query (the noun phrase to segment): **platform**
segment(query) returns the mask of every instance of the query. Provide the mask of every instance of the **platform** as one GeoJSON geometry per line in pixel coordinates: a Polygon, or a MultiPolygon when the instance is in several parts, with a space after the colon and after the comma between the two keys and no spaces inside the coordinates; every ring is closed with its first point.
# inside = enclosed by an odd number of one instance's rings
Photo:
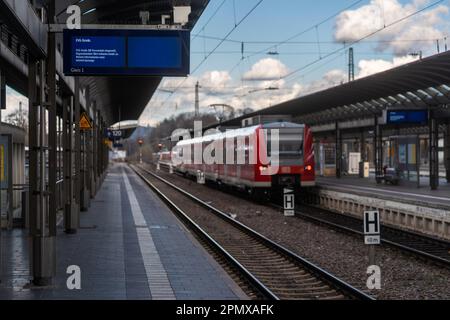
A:
{"type": "Polygon", "coordinates": [[[317,177],[317,185],[322,188],[334,190],[343,191],[376,198],[424,206],[441,209],[446,209],[450,210],[450,184],[447,184],[444,179],[440,179],[441,184],[438,190],[433,191],[423,183],[427,182],[427,178],[421,178],[422,183],[420,189],[415,182],[402,182],[397,186],[386,184],[377,184],[374,178],[364,179],[353,176],[345,176],[340,179],[332,177],[317,177]]]}
{"type": "Polygon", "coordinates": [[[57,275],[51,288],[30,288],[27,233],[21,229],[3,233],[3,262],[0,289],[0,299],[77,299],[98,300],[113,299],[117,300],[136,299],[179,299],[183,300],[200,299],[218,300],[233,299],[246,299],[245,294],[184,227],[171,212],[149,188],[125,164],[118,164],[111,167],[102,187],[88,212],[82,213],[80,231],[75,235],[66,235],[61,227],[58,228],[57,249],[57,275]],[[68,290],[66,283],[68,276],[65,271],[72,265],[81,267],[81,290],[68,290]]]}

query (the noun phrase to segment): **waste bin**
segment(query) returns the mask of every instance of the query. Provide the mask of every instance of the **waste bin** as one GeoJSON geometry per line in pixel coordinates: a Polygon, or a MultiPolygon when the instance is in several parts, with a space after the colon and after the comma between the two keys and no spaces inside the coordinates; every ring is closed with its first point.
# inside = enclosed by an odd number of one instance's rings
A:
{"type": "Polygon", "coordinates": [[[369,162],[365,162],[361,161],[359,164],[359,177],[362,178],[369,178],[370,174],[370,167],[369,162]]]}

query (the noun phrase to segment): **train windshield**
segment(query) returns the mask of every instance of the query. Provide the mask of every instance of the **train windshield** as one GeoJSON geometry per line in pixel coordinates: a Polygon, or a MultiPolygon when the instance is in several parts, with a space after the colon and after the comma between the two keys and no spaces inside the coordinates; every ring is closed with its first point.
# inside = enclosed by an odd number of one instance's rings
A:
{"type": "Polygon", "coordinates": [[[278,138],[279,136],[279,148],[278,152],[272,148],[277,144],[273,144],[273,140],[276,139],[276,134],[273,134],[272,130],[267,130],[267,144],[268,156],[273,158],[278,156],[280,162],[279,165],[282,166],[292,166],[303,165],[304,153],[304,142],[304,128],[280,128],[278,138]]]}

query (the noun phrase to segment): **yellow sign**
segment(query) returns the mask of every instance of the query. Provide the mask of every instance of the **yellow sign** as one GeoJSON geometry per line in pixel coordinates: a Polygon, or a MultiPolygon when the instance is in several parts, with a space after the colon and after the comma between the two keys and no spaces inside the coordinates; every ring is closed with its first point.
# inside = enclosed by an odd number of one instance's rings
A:
{"type": "Polygon", "coordinates": [[[104,144],[111,149],[112,149],[113,145],[112,141],[111,141],[108,139],[104,139],[104,144]]]}
{"type": "Polygon", "coordinates": [[[83,113],[80,119],[80,130],[92,130],[93,128],[91,121],[89,119],[88,115],[85,113],[83,113]]]}

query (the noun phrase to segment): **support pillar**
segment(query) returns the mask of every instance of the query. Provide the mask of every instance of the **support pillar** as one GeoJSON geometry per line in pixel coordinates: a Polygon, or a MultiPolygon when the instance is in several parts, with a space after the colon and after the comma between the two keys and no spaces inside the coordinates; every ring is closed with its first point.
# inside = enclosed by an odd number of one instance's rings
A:
{"type": "Polygon", "coordinates": [[[45,286],[51,284],[56,271],[56,238],[52,232],[56,230],[51,230],[51,224],[49,208],[49,192],[47,191],[46,178],[47,174],[46,165],[46,152],[48,149],[46,142],[46,125],[45,108],[46,104],[45,99],[46,95],[45,84],[45,62],[40,60],[39,67],[39,78],[41,86],[38,94],[36,81],[37,69],[36,62],[31,60],[29,64],[29,118],[30,122],[29,135],[30,150],[29,161],[30,197],[30,233],[31,237],[30,264],[33,284],[39,286],[45,286]]]}
{"type": "MultiPolygon", "coordinates": [[[[107,145],[103,145],[103,177],[105,177],[107,169],[108,169],[109,161],[109,148],[107,145]]],[[[106,130],[107,126],[106,123],[104,123],[104,127],[106,130]]]]}
{"type": "MultiPolygon", "coordinates": [[[[31,179],[36,180],[32,184],[33,202],[29,210],[35,210],[32,228],[31,265],[34,286],[50,286],[56,274],[56,224],[57,202],[56,186],[57,180],[57,136],[56,91],[56,37],[55,33],[48,33],[48,52],[47,61],[40,61],[40,86],[39,117],[39,141],[32,137],[36,132],[36,125],[30,133],[32,151],[39,155],[30,157],[30,168],[35,172],[31,179]],[[48,109],[48,140],[46,144],[47,134],[45,116],[46,105],[48,109]],[[39,184],[36,183],[37,179],[35,175],[39,170],[39,184]],[[48,174],[46,166],[47,158],[49,163],[48,174]],[[38,206],[34,205],[37,198],[38,206]],[[48,95],[48,102],[45,101],[48,95]],[[31,162],[35,162],[32,166],[31,162]],[[48,183],[46,180],[48,175],[48,183]]],[[[48,5],[48,11],[49,23],[53,23],[53,18],[55,14],[55,1],[53,0],[48,5]]],[[[35,71],[31,71],[29,75],[30,89],[34,92],[35,82],[35,71]]],[[[37,119],[36,103],[30,103],[30,110],[34,115],[30,117],[32,122],[37,119]]],[[[30,101],[36,101],[33,96],[30,101]]]]}
{"type": "Polygon", "coordinates": [[[366,149],[366,139],[364,130],[365,129],[361,130],[360,142],[360,146],[361,160],[363,162],[367,162],[368,160],[366,149]]]}
{"type": "Polygon", "coordinates": [[[80,120],[81,113],[80,106],[80,91],[79,78],[75,76],[74,81],[74,95],[73,99],[74,103],[74,129],[75,139],[74,143],[75,161],[74,184],[74,199],[76,204],[77,222],[77,227],[81,226],[80,225],[80,217],[81,203],[82,181],[81,172],[82,156],[81,143],[80,120]]]}
{"type": "MultiPolygon", "coordinates": [[[[2,71],[0,68],[0,135],[1,133],[1,117],[2,109],[6,107],[6,87],[5,90],[5,95],[3,90],[4,86],[3,83],[5,83],[4,78],[4,74],[3,76],[2,71]]],[[[2,216],[1,207],[0,208],[0,282],[1,284],[2,270],[1,266],[3,266],[3,252],[2,235],[1,216],[2,216]]],[[[0,204],[1,202],[1,192],[0,194],[0,204]]]]}
{"type": "MultiPolygon", "coordinates": [[[[56,33],[49,33],[48,38],[48,55],[47,60],[48,70],[47,74],[48,96],[48,144],[49,148],[48,153],[48,166],[49,170],[48,174],[49,208],[49,232],[52,237],[56,237],[56,231],[58,204],[57,184],[58,178],[58,144],[57,111],[56,91],[57,87],[56,76],[56,33]]],[[[55,15],[55,0],[52,0],[49,5],[49,19],[55,15]]]]}
{"type": "Polygon", "coordinates": [[[377,115],[375,118],[374,139],[374,153],[375,168],[377,180],[377,183],[382,182],[377,178],[383,175],[383,154],[382,135],[382,131],[381,126],[379,123],[377,115]]]}
{"type": "MultiPolygon", "coordinates": [[[[88,160],[89,166],[88,173],[89,177],[88,181],[89,185],[89,191],[90,191],[89,195],[92,200],[95,196],[96,191],[95,178],[95,159],[96,131],[96,119],[92,119],[92,123],[94,127],[93,129],[89,131],[89,162],[88,160]]],[[[95,116],[95,110],[94,113],[94,118],[95,116]]]]}
{"type": "Polygon", "coordinates": [[[339,127],[339,124],[340,123],[336,122],[336,178],[340,179],[342,176],[342,135],[341,131],[339,127]]]}
{"type": "Polygon", "coordinates": [[[103,145],[104,147],[103,140],[103,134],[104,130],[103,121],[100,111],[98,111],[98,116],[97,114],[99,126],[98,128],[97,149],[97,189],[99,190],[103,181],[103,145]]]}
{"type": "Polygon", "coordinates": [[[64,220],[65,232],[69,234],[73,234],[77,233],[78,225],[78,217],[77,206],[74,200],[73,183],[73,97],[67,97],[63,103],[63,143],[64,155],[63,159],[64,177],[64,220]]]}
{"type": "Polygon", "coordinates": [[[91,199],[95,198],[97,191],[97,170],[98,172],[97,164],[98,152],[97,154],[98,142],[98,130],[99,124],[98,113],[95,101],[94,102],[94,106],[93,111],[94,119],[92,119],[93,127],[92,131],[91,148],[91,177],[90,181],[91,181],[90,195],[91,199]]]}
{"type": "Polygon", "coordinates": [[[437,190],[439,185],[439,161],[438,157],[439,147],[438,143],[439,133],[439,129],[437,120],[433,116],[433,112],[429,109],[429,126],[430,156],[429,154],[430,160],[430,186],[431,190],[437,190]]]}
{"type": "Polygon", "coordinates": [[[446,130],[445,139],[444,137],[445,155],[445,160],[446,176],[447,182],[450,183],[450,120],[447,120],[446,130]]]}
{"type": "MultiPolygon", "coordinates": [[[[81,211],[87,211],[90,206],[90,174],[89,176],[90,163],[89,158],[90,160],[90,139],[91,131],[82,131],[82,148],[81,155],[82,153],[81,185],[81,211]]],[[[90,90],[89,86],[85,88],[86,109],[89,110],[91,103],[90,94],[90,90]]]]}

